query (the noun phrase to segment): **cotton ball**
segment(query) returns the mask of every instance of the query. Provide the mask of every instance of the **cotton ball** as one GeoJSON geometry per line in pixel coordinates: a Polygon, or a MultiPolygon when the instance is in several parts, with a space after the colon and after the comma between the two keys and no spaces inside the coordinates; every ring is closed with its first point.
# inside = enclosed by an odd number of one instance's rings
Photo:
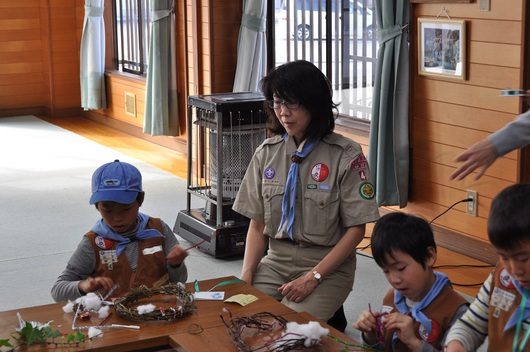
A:
{"type": "Polygon", "coordinates": [[[64,306],[62,308],[65,313],[73,313],[73,309],[74,303],[72,301],[68,300],[68,303],[64,306]]]}
{"type": "Polygon", "coordinates": [[[94,293],[93,292],[89,292],[85,297],[84,302],[84,306],[86,310],[93,311],[98,311],[102,305],[102,303],[100,297],[94,293]]]}
{"type": "Polygon", "coordinates": [[[304,337],[304,347],[310,347],[317,344],[320,340],[321,337],[325,336],[329,333],[329,329],[322,327],[317,321],[312,321],[306,324],[299,324],[295,322],[288,322],[286,326],[286,330],[281,339],[288,339],[290,334],[304,337]]]}
{"type": "Polygon", "coordinates": [[[149,304],[145,305],[141,305],[137,307],[137,310],[139,314],[147,314],[153,312],[155,308],[155,305],[153,304],[149,304]]]}
{"type": "Polygon", "coordinates": [[[88,331],[88,338],[101,337],[103,336],[103,334],[102,330],[96,327],[90,327],[88,331]]]}
{"type": "Polygon", "coordinates": [[[109,306],[102,306],[99,310],[98,312],[99,316],[100,319],[104,319],[108,317],[109,313],[109,306]]]}

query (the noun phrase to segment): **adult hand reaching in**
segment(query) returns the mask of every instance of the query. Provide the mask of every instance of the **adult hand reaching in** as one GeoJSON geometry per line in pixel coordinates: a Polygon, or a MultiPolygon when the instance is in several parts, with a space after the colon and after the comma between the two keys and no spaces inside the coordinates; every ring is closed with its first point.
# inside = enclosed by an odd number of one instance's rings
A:
{"type": "Polygon", "coordinates": [[[462,162],[462,165],[455,170],[450,176],[450,179],[462,180],[463,179],[472,172],[478,168],[479,170],[474,179],[477,180],[481,177],[489,166],[491,166],[498,156],[493,145],[489,139],[484,139],[474,144],[455,158],[455,161],[462,162]]]}

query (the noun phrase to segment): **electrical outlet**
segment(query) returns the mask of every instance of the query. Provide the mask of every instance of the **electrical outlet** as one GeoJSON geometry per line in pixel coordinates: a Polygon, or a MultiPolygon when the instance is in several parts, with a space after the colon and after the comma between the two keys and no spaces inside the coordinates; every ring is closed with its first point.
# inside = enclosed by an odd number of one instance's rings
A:
{"type": "Polygon", "coordinates": [[[467,198],[471,198],[473,200],[466,203],[466,213],[473,216],[477,217],[478,197],[478,192],[476,191],[471,190],[467,190],[467,198]]]}

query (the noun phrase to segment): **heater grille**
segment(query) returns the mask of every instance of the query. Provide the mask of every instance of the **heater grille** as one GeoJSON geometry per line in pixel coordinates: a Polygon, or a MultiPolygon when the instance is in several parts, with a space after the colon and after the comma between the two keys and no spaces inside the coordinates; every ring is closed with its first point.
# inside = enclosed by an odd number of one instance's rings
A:
{"type": "Polygon", "coordinates": [[[192,96],[188,97],[188,158],[187,209],[179,212],[174,229],[177,234],[187,240],[198,245],[198,247],[217,257],[239,256],[244,253],[245,241],[249,223],[249,219],[232,210],[232,206],[248,166],[256,149],[266,138],[266,127],[267,116],[263,109],[264,98],[261,94],[245,92],[192,96]],[[194,207],[199,204],[203,207],[192,209],[192,199],[194,207]]]}

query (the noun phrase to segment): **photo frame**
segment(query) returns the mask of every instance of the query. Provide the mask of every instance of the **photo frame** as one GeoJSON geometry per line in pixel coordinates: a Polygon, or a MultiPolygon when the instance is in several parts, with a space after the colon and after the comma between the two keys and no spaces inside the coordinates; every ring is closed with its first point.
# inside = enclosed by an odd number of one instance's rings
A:
{"type": "Polygon", "coordinates": [[[462,20],[418,18],[418,71],[419,75],[436,76],[453,79],[466,80],[466,21],[462,20]]]}

